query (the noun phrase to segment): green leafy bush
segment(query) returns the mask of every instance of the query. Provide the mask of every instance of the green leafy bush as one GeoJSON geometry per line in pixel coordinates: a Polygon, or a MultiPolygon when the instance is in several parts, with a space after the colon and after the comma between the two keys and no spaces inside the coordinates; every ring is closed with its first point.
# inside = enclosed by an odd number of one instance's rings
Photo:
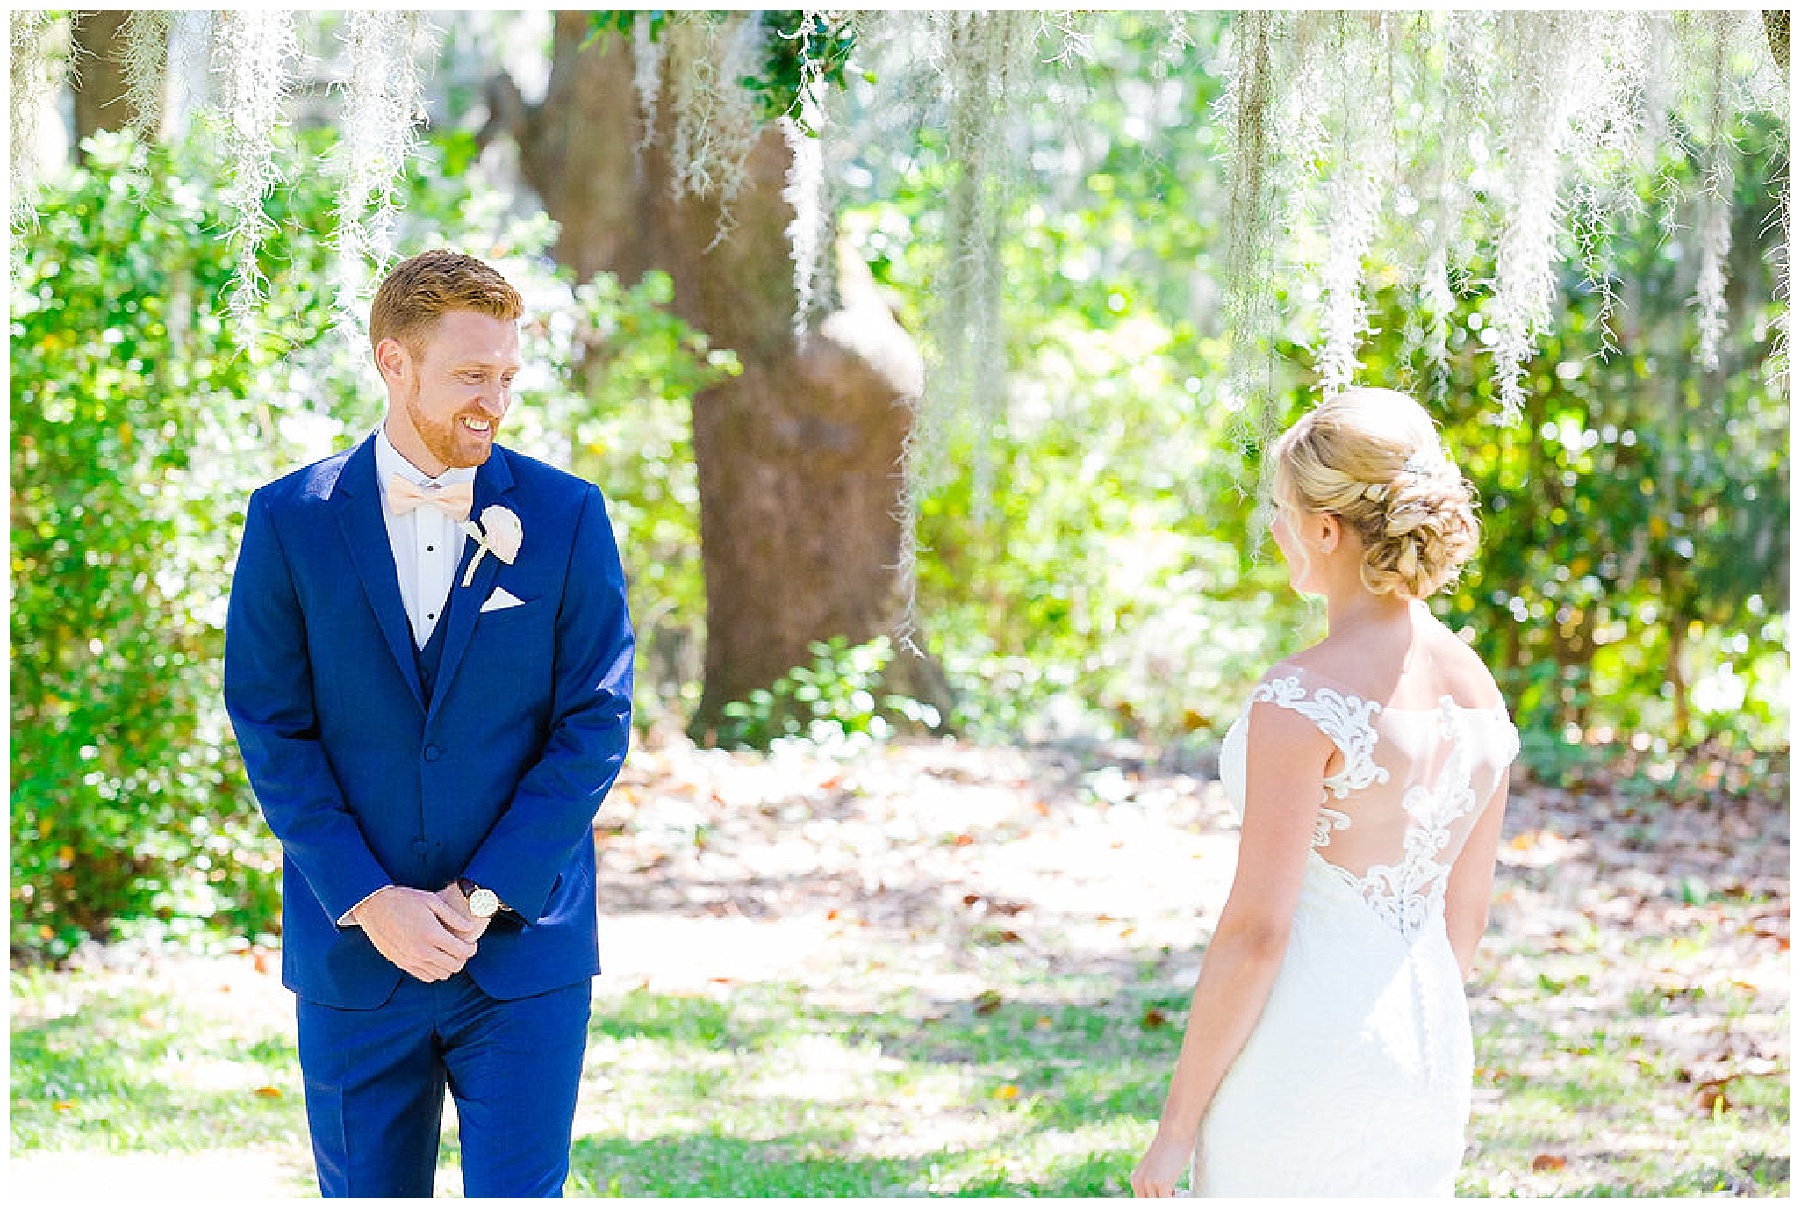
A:
{"type": "Polygon", "coordinates": [[[756,689],[747,700],[727,703],[723,710],[726,720],[718,738],[722,746],[768,750],[778,740],[798,740],[833,749],[881,742],[900,730],[934,730],[942,723],[937,709],[910,697],[883,691],[883,675],[893,656],[892,642],[884,635],[852,648],[843,636],[812,644],[813,664],[793,668],[768,689],[756,689]]]}
{"type": "Polygon", "coordinates": [[[11,939],[15,948],[61,955],[85,934],[107,934],[114,918],[217,920],[240,931],[267,928],[275,914],[277,853],[244,782],[220,697],[220,664],[229,568],[248,495],[288,454],[278,417],[293,397],[289,366],[330,339],[328,248],[302,234],[310,216],[329,213],[333,200],[320,185],[302,182],[276,200],[277,229],[264,249],[275,329],[247,350],[234,347],[222,304],[233,269],[217,192],[202,174],[182,170],[164,153],[112,135],[90,142],[88,163],[45,195],[38,225],[15,241],[11,315],[12,836],[11,939]]]}

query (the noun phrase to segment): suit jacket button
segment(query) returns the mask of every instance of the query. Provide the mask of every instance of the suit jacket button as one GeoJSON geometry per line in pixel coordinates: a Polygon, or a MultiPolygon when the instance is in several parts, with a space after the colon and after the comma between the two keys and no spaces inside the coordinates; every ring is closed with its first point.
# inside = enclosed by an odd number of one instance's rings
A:
{"type": "Polygon", "coordinates": [[[424,758],[428,761],[435,761],[439,759],[441,755],[441,749],[434,744],[428,745],[424,748],[424,758]]]}
{"type": "Polygon", "coordinates": [[[416,854],[423,855],[428,853],[431,845],[425,839],[419,839],[414,841],[412,847],[416,854]]]}

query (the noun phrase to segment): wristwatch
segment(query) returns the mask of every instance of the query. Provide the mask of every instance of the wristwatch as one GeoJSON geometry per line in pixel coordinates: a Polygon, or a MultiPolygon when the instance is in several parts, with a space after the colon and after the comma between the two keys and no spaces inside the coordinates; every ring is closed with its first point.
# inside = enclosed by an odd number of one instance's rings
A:
{"type": "Polygon", "coordinates": [[[466,878],[458,878],[459,889],[465,894],[470,914],[479,919],[490,919],[499,911],[501,904],[497,894],[491,889],[476,886],[466,878]]]}

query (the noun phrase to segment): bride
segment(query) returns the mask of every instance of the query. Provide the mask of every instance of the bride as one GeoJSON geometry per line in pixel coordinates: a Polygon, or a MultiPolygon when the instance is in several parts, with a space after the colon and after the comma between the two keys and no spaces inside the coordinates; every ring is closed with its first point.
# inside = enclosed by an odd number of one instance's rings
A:
{"type": "Polygon", "coordinates": [[[1187,1029],[1155,1139],[1131,1177],[1137,1195],[1168,1196],[1191,1157],[1195,1195],[1450,1196],[1462,1157],[1471,1096],[1472,1042],[1463,985],[1485,925],[1516,733],[1489,671],[1423,603],[1474,553],[1477,537],[1470,487],[1444,455],[1429,417],[1413,399],[1388,390],[1352,389],[1325,402],[1278,439],[1272,450],[1275,537],[1296,590],[1325,596],[1329,636],[1268,672],[1224,741],[1220,776],[1243,819],[1236,877],[1199,974],[1187,1029]]]}

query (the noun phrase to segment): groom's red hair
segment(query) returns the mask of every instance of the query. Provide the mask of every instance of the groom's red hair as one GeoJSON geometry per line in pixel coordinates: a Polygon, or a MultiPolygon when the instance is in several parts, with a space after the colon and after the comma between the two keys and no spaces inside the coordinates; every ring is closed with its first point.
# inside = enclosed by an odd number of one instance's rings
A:
{"type": "Polygon", "coordinates": [[[384,279],[371,306],[369,332],[372,347],[393,337],[416,356],[425,336],[445,312],[466,310],[509,321],[519,319],[524,311],[521,295],[493,267],[472,256],[442,248],[425,251],[398,264],[384,279]]]}

